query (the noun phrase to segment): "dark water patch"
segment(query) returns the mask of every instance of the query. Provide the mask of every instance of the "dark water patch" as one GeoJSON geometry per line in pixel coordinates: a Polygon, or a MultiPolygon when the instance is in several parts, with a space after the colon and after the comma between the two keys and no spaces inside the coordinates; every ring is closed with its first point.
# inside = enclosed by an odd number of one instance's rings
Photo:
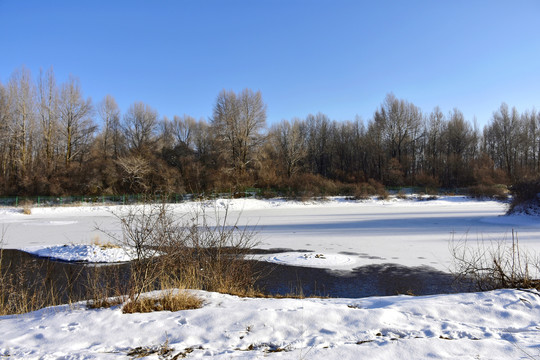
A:
{"type": "Polygon", "coordinates": [[[260,279],[257,284],[267,292],[271,294],[302,294],[306,296],[321,296],[349,298],[376,296],[387,296],[400,294],[421,295],[427,295],[445,293],[455,293],[473,290],[468,286],[455,283],[453,275],[426,266],[418,267],[407,267],[395,264],[368,265],[356,268],[352,271],[335,271],[324,269],[268,264],[257,264],[268,275],[260,279]]]}
{"type": "MultiPolygon", "coordinates": [[[[463,286],[456,286],[451,275],[426,266],[420,267],[407,267],[395,264],[369,265],[356,268],[351,271],[335,271],[324,269],[281,265],[265,262],[251,261],[260,276],[256,283],[256,287],[269,294],[278,295],[292,294],[296,295],[353,298],[402,294],[425,295],[469,291],[463,286]]],[[[4,278],[9,280],[14,289],[27,290],[34,294],[57,294],[56,298],[44,298],[40,307],[103,297],[127,294],[130,272],[130,264],[102,265],[60,262],[37,257],[18,250],[3,250],[1,269],[4,278]]],[[[272,253],[276,253],[276,249],[272,249],[272,253]]]]}

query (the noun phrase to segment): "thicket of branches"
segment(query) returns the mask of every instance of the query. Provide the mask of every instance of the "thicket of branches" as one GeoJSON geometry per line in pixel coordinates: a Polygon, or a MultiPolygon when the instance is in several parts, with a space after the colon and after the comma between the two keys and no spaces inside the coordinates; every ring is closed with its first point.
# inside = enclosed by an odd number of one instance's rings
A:
{"type": "Polygon", "coordinates": [[[238,93],[224,90],[217,96],[212,116],[207,120],[188,116],[160,117],[157,110],[142,102],[134,102],[123,115],[114,98],[109,95],[97,103],[85,97],[78,79],[71,76],[65,83],[57,84],[52,68],[34,78],[25,67],[13,72],[5,84],[0,83],[0,195],[49,195],[133,193],[169,193],[221,191],[253,186],[295,192],[352,192],[351,188],[360,188],[370,181],[389,186],[456,187],[476,187],[482,189],[498,184],[511,184],[520,179],[537,176],[540,168],[540,115],[533,110],[521,113],[503,103],[482,130],[466,119],[457,108],[444,115],[438,107],[427,113],[413,104],[389,93],[370,119],[338,122],[321,113],[283,121],[269,127],[266,122],[266,106],[260,92],[246,89],[238,93]]]}

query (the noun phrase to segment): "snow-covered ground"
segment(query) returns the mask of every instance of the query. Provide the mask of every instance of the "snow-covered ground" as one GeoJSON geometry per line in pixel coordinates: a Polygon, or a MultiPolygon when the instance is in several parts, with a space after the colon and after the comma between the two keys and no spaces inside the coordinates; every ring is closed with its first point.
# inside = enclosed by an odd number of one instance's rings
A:
{"type": "MultiPolygon", "coordinates": [[[[327,201],[302,202],[278,200],[237,199],[203,203],[187,203],[170,206],[179,217],[203,209],[212,217],[216,211],[222,216],[224,207],[229,209],[228,220],[255,229],[259,243],[258,248],[267,249],[277,248],[290,249],[291,253],[280,253],[265,255],[262,259],[279,263],[319,267],[341,270],[349,270],[362,265],[392,263],[408,266],[430,266],[443,271],[449,271],[452,260],[449,248],[451,242],[466,239],[470,242],[511,240],[512,228],[517,234],[521,248],[540,253],[540,222],[538,218],[525,215],[504,216],[506,205],[496,201],[477,201],[458,196],[429,201],[391,199],[387,201],[371,200],[360,202],[334,198],[327,201]]],[[[82,206],[78,207],[34,208],[31,215],[23,215],[19,209],[0,208],[0,225],[5,231],[4,248],[36,250],[55,246],[41,251],[66,260],[75,260],[75,253],[85,255],[81,247],[64,245],[79,245],[110,242],[107,237],[95,227],[111,232],[120,232],[118,220],[111,213],[128,211],[128,207],[118,206],[103,206],[97,207],[82,206]]],[[[115,261],[112,250],[100,255],[100,249],[94,247],[86,252],[89,256],[78,259],[92,261],[115,261]]]]}
{"type": "MultiPolygon", "coordinates": [[[[182,352],[187,358],[238,359],[505,359],[540,359],[540,293],[535,291],[502,290],[489,292],[418,297],[402,296],[353,299],[260,299],[242,298],[214,293],[196,292],[206,303],[201,309],[175,312],[159,312],[143,314],[123,314],[119,308],[87,310],[83,304],[49,308],[23,315],[0,317],[0,358],[15,359],[129,359],[127,353],[138,347],[156,349],[166,343],[173,350],[168,360],[182,352]]],[[[158,354],[145,357],[149,359],[158,359],[158,354]]]]}
{"type": "Polygon", "coordinates": [[[63,245],[52,245],[28,247],[23,249],[24,251],[35,255],[41,257],[70,262],[106,263],[113,263],[126,262],[133,259],[129,255],[127,250],[120,247],[103,246],[96,244],[65,244],[63,245]]]}
{"type": "MultiPolygon", "coordinates": [[[[181,353],[189,358],[242,359],[274,358],[282,359],[540,359],[540,293],[536,291],[501,290],[491,292],[413,297],[401,296],[352,299],[253,299],[196,291],[204,301],[202,309],[174,312],[158,312],[146,314],[123,314],[119,308],[89,310],[82,304],[54,307],[22,315],[0,317],[0,359],[125,359],[130,351],[138,347],[156,349],[165,344],[174,349],[169,359],[181,353]]],[[[241,226],[256,227],[260,242],[259,249],[286,248],[291,252],[267,254],[262,259],[278,263],[346,270],[367,264],[394,263],[409,266],[428,265],[444,271],[451,267],[450,240],[510,241],[512,229],[517,232],[521,248],[540,253],[540,220],[524,215],[504,216],[505,204],[493,201],[476,201],[460,197],[444,197],[433,201],[396,200],[355,202],[337,198],[322,202],[305,203],[276,200],[222,200],[202,205],[211,215],[215,210],[222,215],[225,207],[229,208],[229,219],[241,226]]],[[[96,227],[112,232],[119,232],[118,222],[111,212],[129,211],[127,207],[62,207],[56,208],[34,208],[31,215],[23,215],[18,209],[0,208],[0,225],[4,230],[4,247],[23,249],[58,258],[101,262],[125,260],[120,250],[91,244],[104,244],[109,241],[96,227]]],[[[189,203],[173,206],[179,217],[191,212],[200,205],[189,203]]],[[[159,359],[155,353],[146,358],[159,359]]]]}

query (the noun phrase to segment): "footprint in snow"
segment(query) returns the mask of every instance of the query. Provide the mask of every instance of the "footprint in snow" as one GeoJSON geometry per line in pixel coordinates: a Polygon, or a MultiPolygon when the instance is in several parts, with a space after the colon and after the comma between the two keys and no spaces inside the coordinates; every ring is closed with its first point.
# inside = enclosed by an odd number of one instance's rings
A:
{"type": "Polygon", "coordinates": [[[80,324],[76,322],[73,322],[62,326],[62,330],[65,331],[69,331],[71,332],[79,329],[80,328],[80,324]]]}

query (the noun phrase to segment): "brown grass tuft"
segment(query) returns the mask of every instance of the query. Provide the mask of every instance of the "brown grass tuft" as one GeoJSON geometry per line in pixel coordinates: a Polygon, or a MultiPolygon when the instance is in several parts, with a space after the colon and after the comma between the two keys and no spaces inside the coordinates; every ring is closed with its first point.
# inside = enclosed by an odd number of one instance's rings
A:
{"type": "Polygon", "coordinates": [[[28,200],[25,200],[21,202],[22,210],[23,214],[27,215],[31,215],[32,211],[32,201],[28,200]]]}
{"type": "Polygon", "coordinates": [[[202,307],[203,301],[194,295],[184,290],[164,290],[156,297],[149,295],[140,297],[136,300],[127,302],[122,309],[123,313],[127,314],[136,313],[145,313],[157,311],[169,311],[173,312],[177,311],[186,310],[197,309],[202,307]]]}
{"type": "Polygon", "coordinates": [[[120,246],[110,241],[104,242],[103,242],[99,236],[96,236],[92,239],[91,244],[94,245],[101,247],[103,249],[109,249],[116,248],[120,248],[120,246]]]}

